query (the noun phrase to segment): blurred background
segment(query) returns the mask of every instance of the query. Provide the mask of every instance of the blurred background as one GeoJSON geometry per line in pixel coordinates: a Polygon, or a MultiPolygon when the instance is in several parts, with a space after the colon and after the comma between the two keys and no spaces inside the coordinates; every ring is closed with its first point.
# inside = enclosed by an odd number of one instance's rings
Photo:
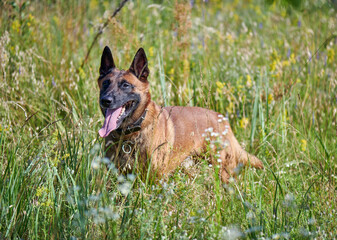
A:
{"type": "Polygon", "coordinates": [[[0,143],[0,238],[115,238],[219,239],[228,237],[259,238],[315,238],[323,239],[336,237],[336,151],[337,67],[335,53],[337,49],[336,14],[337,2],[333,0],[286,0],[170,1],[128,0],[95,41],[96,36],[119,5],[121,1],[85,0],[10,1],[2,0],[0,4],[0,143]],[[108,164],[103,161],[102,141],[97,133],[104,121],[99,109],[97,80],[101,54],[105,45],[111,48],[117,68],[128,69],[138,48],[143,47],[149,59],[151,96],[161,106],[176,105],[206,107],[228,116],[237,138],[248,150],[264,161],[266,167],[264,171],[247,170],[235,181],[224,188],[213,182],[217,175],[206,165],[197,166],[199,170],[205,168],[207,176],[201,170],[189,175],[180,170],[169,180],[153,187],[144,184],[137,178],[118,180],[118,173],[97,166],[108,164]],[[93,41],[93,47],[88,59],[84,60],[93,41]],[[124,186],[129,190],[123,195],[124,186]],[[227,235],[231,231],[238,235],[227,235]]]}

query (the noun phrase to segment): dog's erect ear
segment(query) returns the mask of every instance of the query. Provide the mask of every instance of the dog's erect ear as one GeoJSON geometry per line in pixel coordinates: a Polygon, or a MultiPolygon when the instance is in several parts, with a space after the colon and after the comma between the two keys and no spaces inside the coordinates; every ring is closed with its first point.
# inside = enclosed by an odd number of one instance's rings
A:
{"type": "Polygon", "coordinates": [[[147,78],[149,74],[148,63],[147,58],[145,52],[143,48],[140,48],[137,52],[129,69],[136,77],[142,81],[147,81],[147,78]]]}
{"type": "Polygon", "coordinates": [[[101,59],[101,65],[99,71],[100,75],[105,75],[111,68],[115,68],[115,65],[110,48],[107,46],[106,46],[103,51],[101,59]]]}

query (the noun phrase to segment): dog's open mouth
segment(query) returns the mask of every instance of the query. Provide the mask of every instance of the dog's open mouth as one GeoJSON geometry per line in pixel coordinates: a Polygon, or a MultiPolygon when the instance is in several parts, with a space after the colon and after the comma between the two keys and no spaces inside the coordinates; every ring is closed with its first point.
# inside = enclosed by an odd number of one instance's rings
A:
{"type": "Polygon", "coordinates": [[[125,118],[127,118],[135,108],[137,104],[137,102],[132,100],[133,101],[129,101],[121,107],[113,109],[105,109],[105,120],[103,126],[99,131],[99,135],[102,137],[107,137],[111,132],[119,127],[125,118]]]}

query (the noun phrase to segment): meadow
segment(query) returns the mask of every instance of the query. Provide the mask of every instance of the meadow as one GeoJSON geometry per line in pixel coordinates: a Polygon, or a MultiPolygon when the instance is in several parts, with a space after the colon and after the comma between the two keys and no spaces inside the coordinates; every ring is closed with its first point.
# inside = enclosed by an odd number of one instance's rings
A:
{"type": "Polygon", "coordinates": [[[119,1],[87,0],[6,1],[0,3],[0,239],[337,239],[337,233],[337,60],[337,12],[328,0],[305,1],[298,9],[278,1],[269,4],[262,0],[194,1],[130,0],[108,24],[93,46],[87,61],[82,65],[89,48],[99,30],[119,5],[119,1]],[[99,93],[97,82],[101,53],[107,44],[111,49],[118,68],[128,69],[138,48],[143,47],[149,60],[151,96],[161,106],[173,105],[198,106],[212,109],[227,116],[239,142],[264,162],[265,170],[242,169],[238,177],[224,185],[219,179],[216,166],[209,166],[206,155],[193,169],[179,168],[171,177],[154,182],[143,180],[136,174],[120,175],[112,162],[104,157],[103,141],[97,134],[104,121],[97,102],[99,93]]]}

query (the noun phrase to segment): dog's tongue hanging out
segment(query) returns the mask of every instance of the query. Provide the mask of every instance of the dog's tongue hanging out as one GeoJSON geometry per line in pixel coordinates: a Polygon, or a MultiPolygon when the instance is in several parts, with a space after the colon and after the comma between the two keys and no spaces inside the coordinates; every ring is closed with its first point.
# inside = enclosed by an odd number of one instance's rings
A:
{"type": "Polygon", "coordinates": [[[122,107],[115,109],[107,109],[103,126],[99,131],[99,135],[102,137],[107,137],[110,133],[112,131],[116,129],[117,125],[117,120],[122,110],[122,107]]]}

